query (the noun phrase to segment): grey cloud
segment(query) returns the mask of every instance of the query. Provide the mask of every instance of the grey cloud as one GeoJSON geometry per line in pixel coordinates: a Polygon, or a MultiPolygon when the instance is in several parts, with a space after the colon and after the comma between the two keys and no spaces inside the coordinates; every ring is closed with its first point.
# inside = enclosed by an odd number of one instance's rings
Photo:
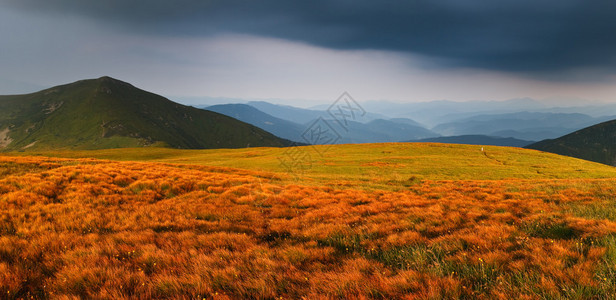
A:
{"type": "Polygon", "coordinates": [[[166,1],[124,0],[91,1],[71,0],[6,0],[4,4],[15,8],[57,14],[74,14],[94,19],[106,26],[156,35],[188,35],[195,36],[228,33],[241,33],[295,40],[335,49],[368,49],[397,51],[428,56],[439,68],[467,67],[518,73],[530,76],[559,80],[589,80],[576,77],[577,70],[595,70],[583,76],[606,76],[616,74],[616,41],[613,37],[616,30],[616,2],[609,0],[586,1],[582,0],[503,0],[495,1],[461,0],[422,1],[388,0],[379,1],[321,0],[306,1],[282,0],[251,1],[247,0],[188,0],[166,1]]]}

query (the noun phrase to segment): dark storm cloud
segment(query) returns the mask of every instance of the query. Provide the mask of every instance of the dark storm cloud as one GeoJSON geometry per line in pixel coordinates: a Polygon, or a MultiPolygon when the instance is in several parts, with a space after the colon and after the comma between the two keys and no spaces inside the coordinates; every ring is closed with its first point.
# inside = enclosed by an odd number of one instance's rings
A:
{"type": "Polygon", "coordinates": [[[241,33],[295,40],[335,49],[370,49],[398,51],[428,56],[439,67],[469,67],[520,73],[554,79],[577,80],[576,73],[592,77],[616,74],[616,1],[606,0],[515,0],[482,1],[474,0],[411,1],[393,0],[374,1],[328,0],[299,1],[287,0],[242,1],[238,0],[184,0],[174,1],[118,0],[96,1],[68,0],[7,0],[8,5],[24,9],[62,14],[76,14],[95,19],[108,26],[115,26],[123,30],[135,30],[152,34],[177,35],[210,35],[224,33],[241,33]]]}

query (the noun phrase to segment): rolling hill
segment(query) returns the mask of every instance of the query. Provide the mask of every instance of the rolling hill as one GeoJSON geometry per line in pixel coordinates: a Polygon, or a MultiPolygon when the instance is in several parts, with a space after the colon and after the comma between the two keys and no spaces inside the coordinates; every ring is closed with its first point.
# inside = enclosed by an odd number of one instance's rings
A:
{"type": "Polygon", "coordinates": [[[186,150],[165,148],[114,149],[0,154],[0,295],[7,299],[53,299],[57,298],[114,299],[407,299],[613,299],[616,295],[616,207],[613,195],[616,191],[616,168],[584,160],[527,149],[485,146],[485,152],[468,145],[392,143],[274,148],[186,150]],[[279,159],[292,153],[304,170],[292,177],[279,159]],[[57,158],[37,155],[87,158],[57,158]]]}
{"type": "Polygon", "coordinates": [[[55,149],[98,149],[128,147],[161,146],[177,148],[235,148],[251,146],[284,146],[290,143],[258,128],[220,114],[178,104],[158,95],[144,91],[124,82],[108,77],[102,77],[97,79],[85,80],[51,88],[32,94],[8,96],[0,96],[0,149],[7,151],[55,149]]]}
{"type": "Polygon", "coordinates": [[[98,150],[60,151],[46,151],[27,153],[14,152],[8,155],[16,156],[37,155],[70,158],[95,158],[107,160],[137,161],[200,165],[216,167],[226,167],[278,173],[298,173],[308,182],[324,184],[330,181],[340,180],[357,187],[373,186],[382,188],[385,183],[395,180],[405,181],[410,178],[432,180],[502,180],[514,178],[523,179],[616,178],[616,168],[585,160],[527,149],[510,147],[492,146],[485,146],[483,153],[479,147],[472,145],[429,143],[382,143],[370,144],[317,145],[288,148],[211,149],[195,150],[160,148],[108,149],[98,150]],[[286,165],[281,161],[295,159],[294,164],[286,165]]]}
{"type": "Polygon", "coordinates": [[[612,120],[582,129],[556,139],[544,140],[527,146],[527,148],[574,157],[587,160],[601,163],[613,166],[616,166],[616,120],[612,120]]]}

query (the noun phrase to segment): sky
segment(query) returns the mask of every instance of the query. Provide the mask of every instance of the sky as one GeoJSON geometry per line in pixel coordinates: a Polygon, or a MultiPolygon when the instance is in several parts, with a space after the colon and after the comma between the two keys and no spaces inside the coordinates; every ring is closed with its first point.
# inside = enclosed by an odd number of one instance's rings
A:
{"type": "Polygon", "coordinates": [[[358,101],[383,100],[398,102],[419,102],[445,99],[457,101],[523,98],[616,102],[616,0],[498,0],[385,0],[377,1],[355,0],[264,0],[260,1],[242,0],[118,0],[96,1],[68,0],[0,0],[0,94],[26,93],[82,79],[110,76],[186,104],[200,104],[215,98],[258,99],[306,107],[331,102],[346,90],[358,101]]]}

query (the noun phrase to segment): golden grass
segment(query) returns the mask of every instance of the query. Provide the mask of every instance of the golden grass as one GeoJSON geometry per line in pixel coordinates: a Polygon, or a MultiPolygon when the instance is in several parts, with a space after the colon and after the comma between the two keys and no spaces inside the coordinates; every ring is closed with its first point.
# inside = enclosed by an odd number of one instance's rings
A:
{"type": "MultiPolygon", "coordinates": [[[[263,299],[284,298],[330,299],[397,298],[616,298],[616,198],[616,179],[568,178],[481,180],[461,180],[465,172],[449,167],[454,180],[436,180],[427,175],[411,182],[396,181],[397,174],[379,175],[383,181],[364,189],[362,173],[327,177],[327,168],[319,164],[299,182],[285,173],[224,167],[57,158],[0,156],[0,298],[101,298],[108,299],[151,298],[263,299]]],[[[410,160],[369,161],[352,146],[344,153],[327,157],[334,164],[346,164],[344,168],[400,168],[410,160]]],[[[584,167],[584,176],[609,174],[609,170],[574,161],[560,169],[584,167]]],[[[245,155],[249,158],[275,149],[221,150],[221,156],[245,155]]],[[[498,160],[534,162],[534,158],[512,157],[498,160]]]]}

